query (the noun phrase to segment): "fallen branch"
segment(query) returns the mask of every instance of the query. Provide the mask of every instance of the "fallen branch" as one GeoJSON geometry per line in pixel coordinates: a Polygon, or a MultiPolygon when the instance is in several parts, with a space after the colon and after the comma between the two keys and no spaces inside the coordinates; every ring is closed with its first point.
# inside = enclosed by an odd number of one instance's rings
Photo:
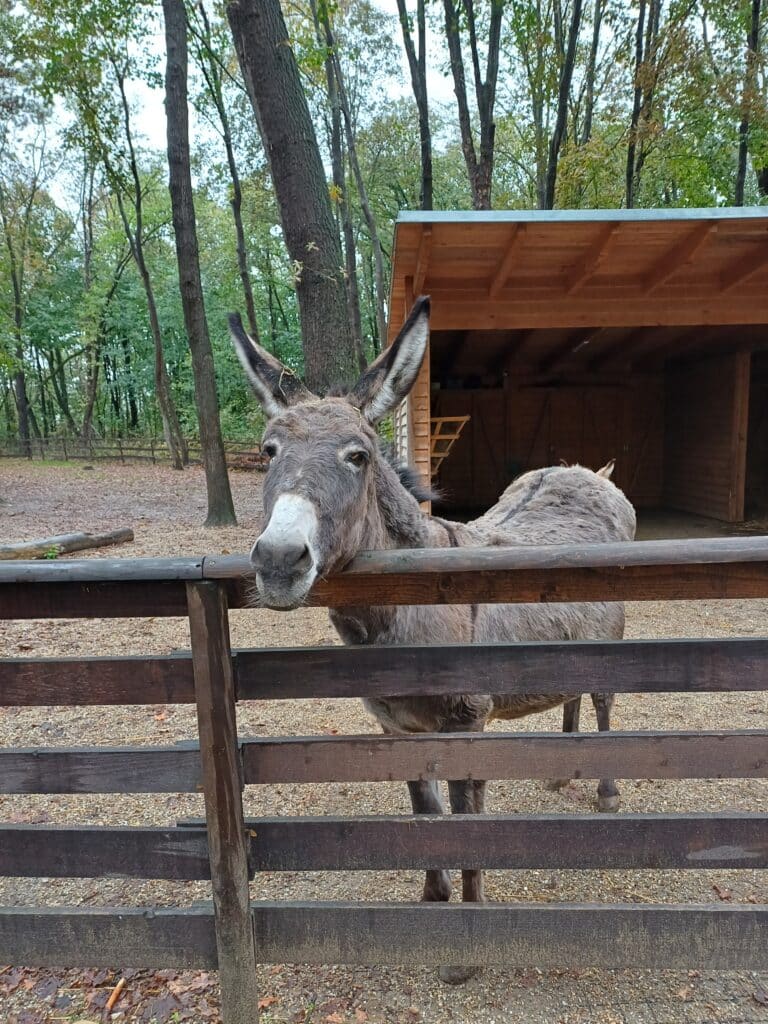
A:
{"type": "Polygon", "coordinates": [[[102,534],[74,533],[13,544],[0,545],[0,560],[55,558],[62,554],[133,541],[134,533],[130,528],[122,528],[111,532],[102,534]]]}

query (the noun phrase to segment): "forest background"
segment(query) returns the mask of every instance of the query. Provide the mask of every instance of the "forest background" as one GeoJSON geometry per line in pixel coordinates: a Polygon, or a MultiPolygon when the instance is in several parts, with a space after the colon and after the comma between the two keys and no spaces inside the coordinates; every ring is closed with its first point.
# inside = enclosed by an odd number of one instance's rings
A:
{"type": "Polygon", "coordinates": [[[68,436],[86,439],[163,436],[173,464],[183,467],[192,437],[201,444],[208,485],[210,524],[233,520],[221,438],[256,441],[261,422],[227,338],[227,313],[239,309],[252,336],[318,390],[351,377],[383,348],[394,221],[402,209],[517,209],[724,206],[765,203],[768,195],[768,93],[762,0],[297,0],[241,0],[224,6],[207,0],[0,0],[0,443],[14,441],[22,455],[37,438],[68,436]]]}

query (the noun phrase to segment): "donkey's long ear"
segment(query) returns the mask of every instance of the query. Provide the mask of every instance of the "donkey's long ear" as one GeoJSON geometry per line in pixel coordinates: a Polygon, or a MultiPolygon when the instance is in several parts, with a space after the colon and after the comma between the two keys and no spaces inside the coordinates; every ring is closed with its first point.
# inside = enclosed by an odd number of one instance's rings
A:
{"type": "Polygon", "coordinates": [[[256,395],[266,414],[271,418],[290,406],[310,400],[313,396],[299,379],[276,358],[256,343],[245,331],[239,314],[230,314],[229,319],[230,332],[237,354],[256,395]]]}
{"type": "Polygon", "coordinates": [[[368,422],[375,424],[395,408],[410,391],[416,379],[425,353],[429,329],[430,298],[422,295],[416,301],[401,331],[395,340],[365,371],[348,396],[350,401],[359,407],[368,422]]]}

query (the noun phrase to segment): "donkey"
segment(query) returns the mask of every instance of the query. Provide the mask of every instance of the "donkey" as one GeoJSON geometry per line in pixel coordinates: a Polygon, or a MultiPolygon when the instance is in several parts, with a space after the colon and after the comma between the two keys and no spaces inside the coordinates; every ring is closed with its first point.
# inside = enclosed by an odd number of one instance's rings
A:
{"type": "MultiPolygon", "coordinates": [[[[508,487],[494,507],[471,523],[463,524],[428,515],[380,451],[375,426],[407,396],[419,372],[428,339],[429,298],[420,297],[394,343],[372,363],[346,395],[320,398],[310,393],[299,379],[245,333],[238,315],[229,318],[237,354],[268,419],[262,446],[270,461],[263,485],[264,520],[250,555],[259,603],[274,609],[294,609],[303,603],[316,579],[344,568],[360,550],[610,542],[634,539],[635,512],[621,491],[609,480],[610,466],[599,473],[577,466],[558,466],[527,472],[508,487]]],[[[331,619],[344,644],[426,644],[622,638],[624,626],[624,607],[617,603],[537,604],[361,607],[330,610],[331,619]]],[[[564,682],[562,695],[478,695],[375,698],[364,702],[385,733],[480,732],[491,719],[513,719],[565,704],[564,728],[577,729],[579,699],[564,682]]],[[[485,782],[457,779],[447,784],[453,813],[483,813],[485,782]]],[[[444,813],[437,783],[420,780],[407,783],[414,814],[444,813]]],[[[443,902],[451,897],[451,878],[446,870],[427,870],[422,899],[443,902]]],[[[476,902],[484,900],[481,870],[462,871],[463,900],[476,902]]],[[[600,810],[616,810],[620,796],[613,780],[602,779],[597,790],[600,810]]],[[[600,730],[608,730],[613,695],[592,694],[600,730]]],[[[439,971],[443,981],[462,983],[479,969],[474,967],[445,967],[439,971]]]]}

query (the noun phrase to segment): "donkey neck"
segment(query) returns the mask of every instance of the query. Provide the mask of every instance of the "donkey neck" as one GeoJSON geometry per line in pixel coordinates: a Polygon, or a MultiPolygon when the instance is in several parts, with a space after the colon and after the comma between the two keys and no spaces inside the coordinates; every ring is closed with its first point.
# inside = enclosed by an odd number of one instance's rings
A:
{"type": "MultiPolygon", "coordinates": [[[[448,523],[432,517],[421,509],[416,498],[402,484],[396,472],[383,460],[376,464],[374,471],[375,499],[368,511],[361,549],[380,549],[443,547],[459,546],[468,528],[458,523],[448,523]]],[[[331,620],[345,644],[393,643],[399,635],[401,643],[411,631],[405,621],[413,617],[414,607],[392,605],[388,606],[366,606],[330,610],[331,620]]],[[[440,614],[439,609],[421,609],[421,614],[440,614]]]]}

